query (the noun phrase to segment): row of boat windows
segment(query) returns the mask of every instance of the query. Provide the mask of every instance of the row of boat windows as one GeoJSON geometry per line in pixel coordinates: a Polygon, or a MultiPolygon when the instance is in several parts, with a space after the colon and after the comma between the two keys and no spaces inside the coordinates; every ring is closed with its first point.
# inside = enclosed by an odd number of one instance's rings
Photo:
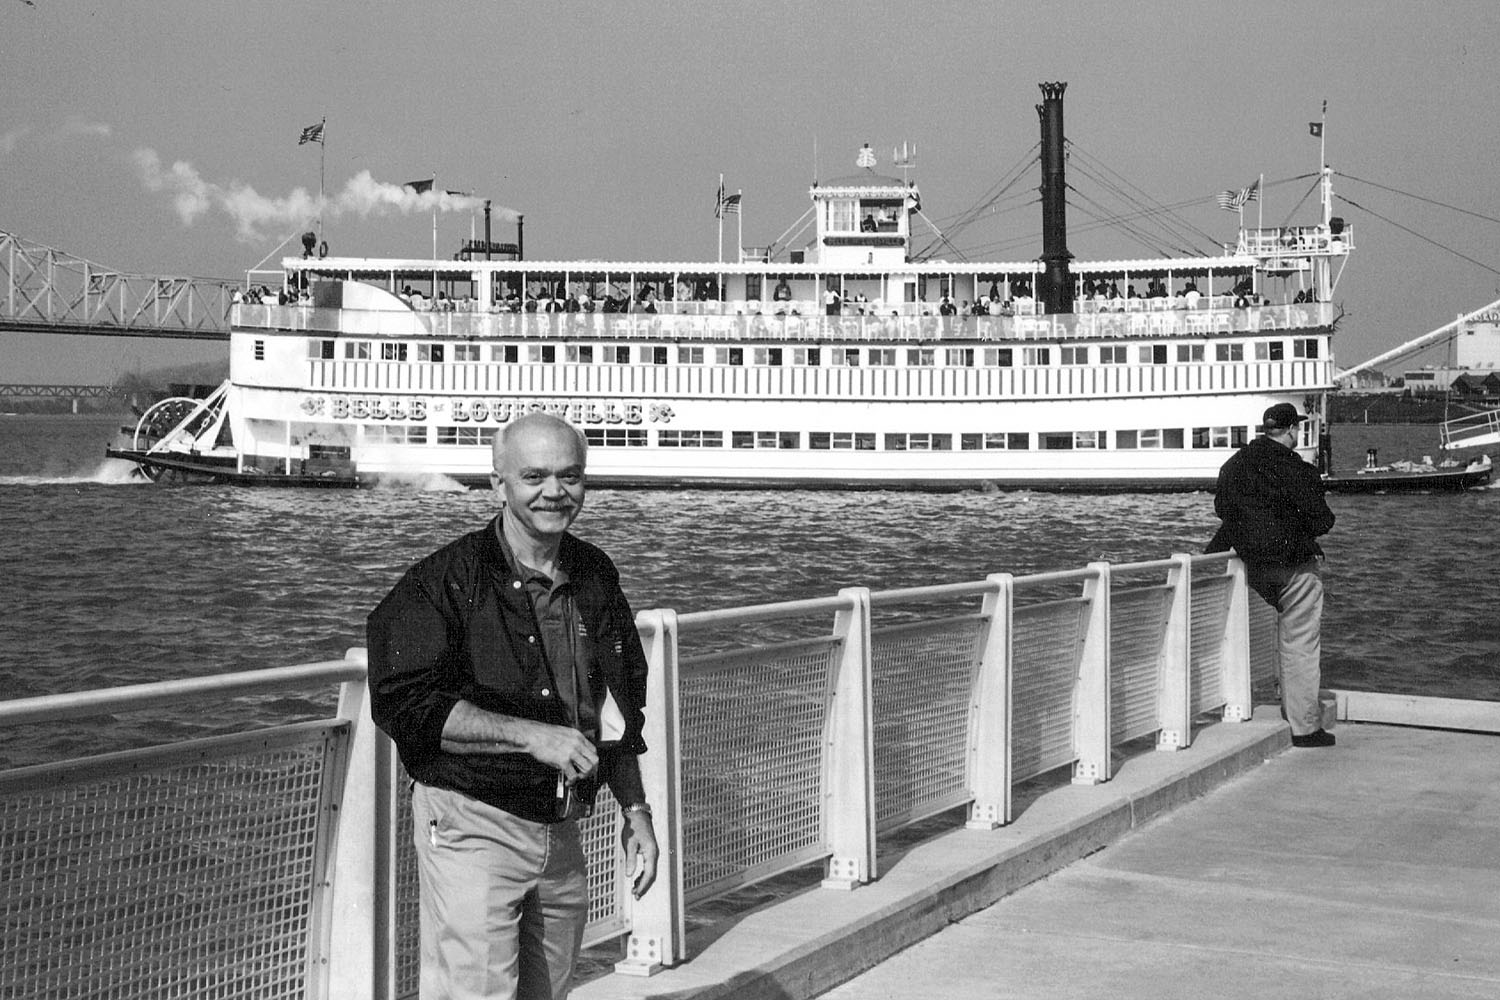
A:
{"type": "MultiPolygon", "coordinates": [[[[610,427],[583,429],[589,445],[603,447],[648,447],[654,432],[657,448],[715,448],[785,450],[923,451],[1036,450],[1108,450],[1110,432],[1086,430],[1048,432],[882,433],[863,431],[806,432],[798,431],[717,431],[610,427]]],[[[1190,428],[1121,429],[1113,432],[1113,449],[1120,450],[1237,448],[1249,441],[1249,426],[1207,426],[1190,428]]],[[[363,427],[366,444],[440,445],[489,447],[498,428],[489,427],[438,426],[430,436],[426,425],[373,424],[363,427]]]]}
{"type": "MultiPolygon", "coordinates": [[[[677,365],[760,366],[843,367],[898,367],[935,367],[1013,366],[1017,363],[1028,366],[1051,365],[1054,349],[1060,365],[1121,364],[1168,364],[1174,357],[1177,363],[1246,361],[1244,342],[1212,344],[1138,344],[969,348],[676,346],[675,355],[677,365]]],[[[666,345],[614,345],[499,344],[487,346],[491,363],[541,363],[669,365],[675,349],[666,345]]],[[[484,361],[485,344],[462,344],[349,341],[343,344],[343,359],[435,363],[484,361]]],[[[1288,358],[1287,341],[1263,340],[1252,343],[1251,357],[1258,361],[1279,361],[1288,358]]],[[[1290,341],[1290,357],[1297,359],[1317,359],[1320,355],[1319,338],[1295,338],[1290,341]]],[[[311,360],[338,360],[336,340],[310,340],[308,353],[311,360]]],[[[255,358],[264,360],[263,341],[255,341],[255,358]]]]}

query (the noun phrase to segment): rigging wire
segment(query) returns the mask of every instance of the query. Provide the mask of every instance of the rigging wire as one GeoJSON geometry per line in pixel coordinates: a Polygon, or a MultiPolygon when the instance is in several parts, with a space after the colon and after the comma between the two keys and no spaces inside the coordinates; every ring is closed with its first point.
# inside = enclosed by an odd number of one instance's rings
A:
{"type": "Polygon", "coordinates": [[[1465,209],[1429,198],[1370,181],[1347,174],[1339,174],[1340,177],[1383,190],[1388,192],[1397,194],[1440,207],[1445,208],[1486,221],[1500,223],[1500,219],[1477,212],[1465,209]]]}
{"type": "MultiPolygon", "coordinates": [[[[1184,219],[1103,161],[1069,139],[1067,146],[1070,153],[1079,163],[1079,169],[1089,177],[1088,170],[1096,170],[1108,175],[1108,181],[1101,177],[1092,178],[1119,196],[1123,202],[1150,215],[1160,213],[1172,220],[1176,227],[1173,238],[1191,244],[1193,239],[1184,237],[1186,233],[1194,233],[1214,247],[1219,247],[1219,241],[1203,230],[1184,219]],[[1125,188],[1135,192],[1133,197],[1125,188]]],[[[1156,218],[1157,223],[1170,235],[1175,229],[1156,218]]]]}
{"type": "Polygon", "coordinates": [[[1500,275],[1500,270],[1473,258],[1451,247],[1441,243],[1393,220],[1343,195],[1339,195],[1339,199],[1352,207],[1364,212],[1438,248],[1444,250],[1493,274],[1500,275]]]}

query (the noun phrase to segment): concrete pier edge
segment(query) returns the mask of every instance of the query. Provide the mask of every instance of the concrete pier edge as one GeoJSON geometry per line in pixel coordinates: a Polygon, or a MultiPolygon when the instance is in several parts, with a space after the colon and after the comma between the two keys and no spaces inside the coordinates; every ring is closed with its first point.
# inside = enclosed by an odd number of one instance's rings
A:
{"type": "Polygon", "coordinates": [[[1122,836],[1256,767],[1291,746],[1289,732],[1276,707],[1262,707],[1249,722],[1217,722],[1198,729],[1191,747],[1173,752],[1145,752],[1122,761],[1111,781],[1095,785],[1069,785],[1047,791],[1029,803],[1010,825],[989,831],[960,829],[939,835],[899,854],[875,881],[850,892],[812,888],[775,901],[690,939],[690,960],[643,980],[614,974],[579,986],[571,994],[580,1000],[671,998],[675,1000],[805,1000],[830,989],[951,924],[1048,875],[1119,840],[1122,836]]]}

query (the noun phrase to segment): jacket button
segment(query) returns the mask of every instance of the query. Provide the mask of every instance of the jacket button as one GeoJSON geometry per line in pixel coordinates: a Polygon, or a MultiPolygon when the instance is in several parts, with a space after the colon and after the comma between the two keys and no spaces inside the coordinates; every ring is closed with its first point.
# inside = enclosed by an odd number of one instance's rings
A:
{"type": "Polygon", "coordinates": [[[537,640],[535,635],[528,635],[528,642],[531,644],[535,644],[537,640]]]}
{"type": "Polygon", "coordinates": [[[517,580],[513,580],[512,585],[513,589],[521,589],[522,585],[521,581],[517,580]]]}
{"type": "Polygon", "coordinates": [[[544,697],[550,697],[551,691],[547,688],[543,688],[540,693],[544,697]]]}

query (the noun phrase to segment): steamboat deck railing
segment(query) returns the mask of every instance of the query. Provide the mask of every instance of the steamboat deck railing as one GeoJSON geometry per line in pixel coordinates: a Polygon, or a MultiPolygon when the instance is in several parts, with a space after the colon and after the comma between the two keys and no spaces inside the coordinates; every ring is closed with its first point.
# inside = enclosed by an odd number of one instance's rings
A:
{"type": "Polygon", "coordinates": [[[912,315],[908,305],[904,315],[874,314],[832,317],[810,311],[801,315],[756,312],[742,304],[727,303],[723,315],[694,315],[667,313],[493,313],[462,311],[391,311],[318,308],[308,305],[239,304],[233,307],[234,328],[349,337],[480,340],[510,339],[703,341],[733,343],[752,341],[804,343],[914,341],[996,342],[1208,337],[1325,329],[1332,325],[1334,311],[1329,303],[1266,305],[1243,308],[1151,308],[1130,311],[1006,316],[912,315]]]}
{"type": "MultiPolygon", "coordinates": [[[[854,587],[824,598],[686,614],[657,609],[637,616],[651,666],[644,775],[663,849],[658,885],[633,902],[618,851],[618,811],[606,792],[583,828],[593,897],[588,940],[627,936],[622,972],[646,973],[687,959],[686,916],[693,907],[730,889],[807,865],[822,865],[826,890],[851,889],[878,877],[877,847],[883,837],[922,818],[964,807],[970,826],[995,827],[1013,819],[1012,789],[1025,779],[1068,768],[1074,783],[1107,782],[1120,744],[1151,739],[1163,751],[1189,748],[1195,722],[1249,718],[1252,687],[1275,671],[1274,615],[1248,596],[1242,565],[1230,556],[1179,556],[1158,560],[881,592],[854,587]]],[[[416,866],[410,841],[408,788],[388,741],[369,721],[363,649],[340,661],[0,702],[3,728],[141,711],[184,713],[195,699],[263,698],[302,684],[341,685],[335,717],[0,771],[0,997],[396,998],[416,996],[416,866]]]]}

